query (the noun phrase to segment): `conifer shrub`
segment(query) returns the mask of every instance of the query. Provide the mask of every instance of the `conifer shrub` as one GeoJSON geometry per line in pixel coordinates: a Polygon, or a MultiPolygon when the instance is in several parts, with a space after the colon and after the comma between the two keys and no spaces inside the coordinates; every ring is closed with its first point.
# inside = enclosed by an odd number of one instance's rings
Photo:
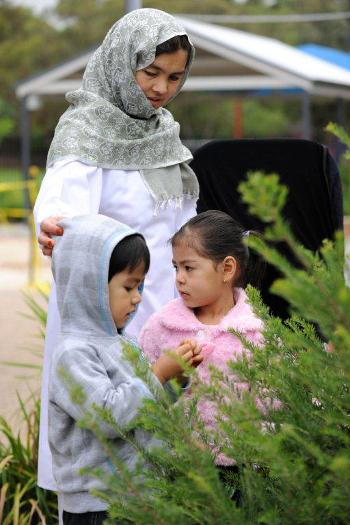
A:
{"type": "Polygon", "coordinates": [[[345,152],[341,156],[339,160],[339,170],[341,178],[342,187],[343,195],[343,203],[344,215],[350,215],[350,137],[347,133],[344,128],[335,123],[331,122],[327,125],[326,130],[334,135],[343,143],[346,148],[345,152]]]}
{"type": "Polygon", "coordinates": [[[349,388],[350,366],[350,292],[344,281],[344,239],[340,232],[333,241],[325,240],[318,254],[314,254],[298,244],[281,215],[288,191],[279,184],[278,176],[252,173],[241,187],[242,197],[252,212],[268,223],[263,239],[248,237],[249,246],[280,270],[282,277],[273,284],[272,291],[290,302],[290,318],[284,322],[270,314],[256,289],[248,287],[247,292],[254,309],[264,322],[264,347],[257,347],[247,341],[237,332],[232,331],[245,345],[251,355],[229,365],[234,375],[251,386],[238,398],[231,378],[212,368],[210,386],[202,385],[194,373],[192,379],[193,398],[189,401],[173,384],[174,390],[179,397],[175,403],[163,389],[157,389],[149,379],[149,367],[132,346],[125,346],[124,352],[139,374],[153,389],[156,401],[146,400],[137,423],[162,441],[162,446],[147,450],[134,440],[132,432],[122,431],[106,412],[98,410],[93,414],[87,414],[82,424],[95,431],[110,454],[113,473],[94,472],[104,480],[108,489],[99,495],[109,503],[109,523],[188,525],[346,525],[350,520],[350,486],[348,481],[350,469],[350,397],[349,388]],[[129,472],[114,453],[112,445],[98,431],[98,418],[107,419],[138,451],[140,459],[135,472],[129,472]],[[204,396],[217,404],[218,432],[209,434],[197,414],[198,400],[204,396]],[[238,468],[222,481],[209,450],[209,443],[213,444],[228,457],[234,459],[238,468]],[[300,264],[298,268],[290,264],[274,247],[281,239],[289,245],[300,264]],[[238,490],[240,495],[239,507],[230,499],[238,490]]]}

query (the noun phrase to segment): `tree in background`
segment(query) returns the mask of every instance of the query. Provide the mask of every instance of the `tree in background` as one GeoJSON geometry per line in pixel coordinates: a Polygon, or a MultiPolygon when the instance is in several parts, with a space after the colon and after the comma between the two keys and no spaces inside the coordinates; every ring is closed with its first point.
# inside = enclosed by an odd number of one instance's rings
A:
{"type": "Polygon", "coordinates": [[[7,106],[2,98],[0,98],[0,145],[4,138],[11,134],[11,133],[15,127],[15,121],[11,110],[12,110],[11,106],[7,106]]]}
{"type": "Polygon", "coordinates": [[[232,95],[208,94],[199,93],[195,95],[184,92],[179,95],[181,98],[179,102],[175,101],[169,107],[174,116],[181,124],[181,133],[183,138],[191,138],[195,137],[207,139],[223,139],[235,136],[234,110],[237,103],[242,105],[242,126],[243,136],[252,137],[268,137],[287,136],[291,129],[291,122],[298,120],[296,115],[291,119],[286,118],[283,101],[267,99],[261,101],[256,98],[244,98],[232,97],[232,95]]]}
{"type": "MultiPolygon", "coordinates": [[[[246,31],[263,35],[277,39],[294,46],[302,43],[311,42],[318,44],[341,49],[348,51],[350,48],[349,33],[350,27],[350,20],[345,18],[342,20],[318,22],[263,23],[265,24],[252,23],[241,25],[234,24],[236,28],[246,31]]],[[[349,10],[349,2],[346,0],[337,0],[336,2],[327,0],[309,0],[305,2],[301,0],[247,0],[243,2],[239,1],[236,5],[235,14],[249,15],[247,14],[283,15],[292,14],[329,13],[344,12],[349,10]]]]}
{"type": "MultiPolygon", "coordinates": [[[[112,23],[124,14],[124,0],[87,0],[83,2],[72,2],[68,0],[59,0],[55,9],[40,16],[34,15],[29,9],[12,5],[8,0],[0,0],[0,97],[15,120],[16,125],[12,130],[12,135],[18,135],[18,101],[13,93],[15,83],[99,44],[112,23]]],[[[216,0],[143,0],[144,7],[153,7],[176,13],[254,15],[346,11],[348,7],[348,0],[309,0],[305,2],[298,0],[248,0],[244,1],[216,0]]],[[[277,38],[291,45],[312,41],[316,43],[348,50],[350,45],[349,36],[350,20],[342,20],[323,22],[280,23],[260,24],[256,23],[244,24],[234,23],[231,27],[277,38]]],[[[214,134],[203,136],[201,129],[228,138],[232,136],[232,113],[228,110],[233,103],[212,95],[217,105],[215,113],[222,115],[220,121],[211,114],[209,118],[214,119],[213,123],[201,127],[194,123],[196,118],[203,122],[203,116],[209,112],[204,103],[200,111],[198,100],[207,100],[205,96],[181,94],[173,104],[172,110],[182,116],[180,120],[183,125],[183,138],[215,138],[214,134]]],[[[266,127],[285,134],[284,129],[296,128],[300,114],[300,102],[291,100],[285,101],[280,105],[259,100],[245,103],[244,111],[250,115],[246,132],[250,136],[262,136],[261,115],[271,114],[266,119],[266,127]],[[281,110],[285,117],[281,120],[281,110]]],[[[58,118],[67,106],[62,96],[56,97],[42,97],[43,107],[32,114],[32,127],[34,138],[34,147],[48,146],[58,118]]],[[[335,113],[334,103],[325,117],[325,106],[315,108],[313,112],[316,124],[321,121],[320,130],[335,113]]],[[[213,102],[208,102],[209,107],[213,107],[213,102]]]]}

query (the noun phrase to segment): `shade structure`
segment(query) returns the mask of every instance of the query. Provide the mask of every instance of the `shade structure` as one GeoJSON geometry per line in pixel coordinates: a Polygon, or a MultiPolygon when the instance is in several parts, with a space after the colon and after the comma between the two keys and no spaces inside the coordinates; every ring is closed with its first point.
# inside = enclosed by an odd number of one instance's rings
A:
{"type": "MultiPolygon", "coordinates": [[[[197,50],[191,75],[183,89],[189,91],[203,91],[244,92],[264,88],[299,88],[309,94],[350,99],[350,70],[339,63],[330,63],[325,57],[296,48],[274,39],[184,17],[177,17],[186,29],[197,50]]],[[[16,86],[16,93],[19,98],[35,95],[44,95],[63,94],[70,90],[79,88],[81,81],[81,74],[96,47],[21,82],[16,86]]]]}

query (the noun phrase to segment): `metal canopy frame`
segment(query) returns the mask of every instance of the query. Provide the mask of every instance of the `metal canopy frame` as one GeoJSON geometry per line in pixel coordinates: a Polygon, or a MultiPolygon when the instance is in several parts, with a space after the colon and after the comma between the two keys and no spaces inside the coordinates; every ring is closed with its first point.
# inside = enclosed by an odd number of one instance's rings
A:
{"type": "MultiPolygon", "coordinates": [[[[299,88],[313,95],[350,99],[350,71],[304,52],[274,39],[183,17],[177,17],[179,21],[186,29],[194,45],[212,57],[212,63],[203,57],[195,58],[191,75],[183,89],[190,91],[249,91],[264,87],[277,88],[299,88]],[[248,74],[230,74],[230,64],[236,64],[247,70],[248,74]],[[213,57],[226,63],[222,68],[222,74],[215,74],[215,70],[213,57]],[[206,61],[209,70],[206,75],[196,75],[196,69],[204,69],[201,64],[206,61]]],[[[84,69],[95,47],[88,51],[18,84],[16,88],[16,95],[21,98],[34,94],[41,95],[64,94],[67,90],[79,88],[81,81],[77,78],[69,78],[74,74],[84,69]]]]}

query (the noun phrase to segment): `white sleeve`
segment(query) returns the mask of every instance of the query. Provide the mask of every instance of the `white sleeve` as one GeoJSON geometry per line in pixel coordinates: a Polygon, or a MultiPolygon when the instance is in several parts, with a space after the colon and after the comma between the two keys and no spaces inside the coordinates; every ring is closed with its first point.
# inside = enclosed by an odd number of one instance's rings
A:
{"type": "Polygon", "coordinates": [[[63,160],[55,163],[47,171],[42,182],[40,190],[33,210],[37,231],[39,230],[41,222],[46,218],[52,216],[59,216],[72,217],[77,215],[98,213],[101,199],[102,179],[102,168],[87,165],[79,161],[63,160]]]}

